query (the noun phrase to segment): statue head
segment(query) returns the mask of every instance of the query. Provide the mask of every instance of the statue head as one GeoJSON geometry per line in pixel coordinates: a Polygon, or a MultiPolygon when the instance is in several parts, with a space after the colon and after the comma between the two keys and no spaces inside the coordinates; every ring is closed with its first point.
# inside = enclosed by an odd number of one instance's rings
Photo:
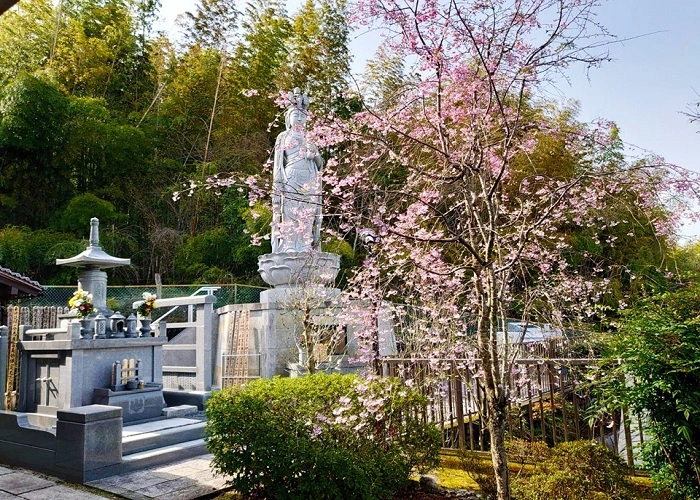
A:
{"type": "Polygon", "coordinates": [[[302,93],[298,87],[288,94],[289,106],[285,114],[285,120],[286,128],[289,129],[294,125],[305,123],[308,111],[309,101],[308,96],[302,93]]]}

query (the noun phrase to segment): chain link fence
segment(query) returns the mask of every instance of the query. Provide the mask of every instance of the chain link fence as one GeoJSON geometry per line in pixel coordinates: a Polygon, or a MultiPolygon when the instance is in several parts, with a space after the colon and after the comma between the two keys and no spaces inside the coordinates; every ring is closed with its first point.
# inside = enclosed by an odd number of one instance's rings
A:
{"type": "MultiPolygon", "coordinates": [[[[124,312],[132,310],[133,302],[141,300],[144,292],[155,294],[160,298],[169,298],[189,296],[203,288],[209,287],[210,285],[164,285],[160,287],[160,292],[155,285],[152,286],[107,286],[107,307],[115,311],[120,311],[124,312]]],[[[254,303],[259,302],[260,292],[266,288],[237,284],[232,285],[212,285],[210,287],[219,288],[212,293],[217,299],[214,307],[217,308],[232,304],[254,303]]],[[[76,286],[48,286],[41,295],[32,299],[17,300],[13,304],[27,307],[42,306],[66,306],[70,298],[76,289],[76,286]]],[[[199,295],[206,294],[202,290],[199,295]]]]}

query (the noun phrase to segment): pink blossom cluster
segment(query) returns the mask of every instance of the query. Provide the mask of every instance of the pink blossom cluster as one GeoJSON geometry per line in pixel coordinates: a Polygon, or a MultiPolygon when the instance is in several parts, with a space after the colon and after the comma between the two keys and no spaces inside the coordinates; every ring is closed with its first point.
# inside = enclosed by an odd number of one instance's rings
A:
{"type": "MultiPolygon", "coordinates": [[[[607,121],[586,125],[562,118],[563,112],[537,100],[549,74],[577,61],[594,65],[606,58],[593,38],[607,33],[591,20],[595,2],[582,0],[463,1],[447,3],[431,0],[417,2],[360,0],[353,20],[360,25],[386,25],[389,49],[407,60],[416,61],[415,78],[407,79],[394,92],[391,102],[366,107],[346,120],[334,115],[319,117],[313,131],[338,154],[324,171],[327,210],[349,236],[367,226],[379,236],[362,268],[350,280],[349,297],[375,305],[388,300],[404,342],[416,356],[454,359],[474,349],[495,359],[502,359],[504,346],[498,346],[498,329],[510,314],[532,315],[561,323],[578,321],[600,313],[599,305],[610,284],[611,265],[594,254],[582,252],[583,268],[570,262],[577,250],[570,234],[588,227],[594,245],[611,250],[649,224],[658,238],[670,237],[680,217],[691,209],[690,196],[699,179],[652,156],[637,161],[626,157],[615,124],[607,121]],[[561,157],[572,165],[542,162],[544,144],[556,144],[561,157]]],[[[370,312],[359,337],[368,344],[375,341],[377,332],[370,312]]],[[[502,367],[484,375],[505,378],[502,367]]]]}
{"type": "Polygon", "coordinates": [[[349,435],[358,435],[373,441],[391,443],[397,438],[400,427],[399,417],[391,407],[392,402],[397,395],[402,397],[406,395],[406,391],[402,389],[396,380],[378,383],[372,379],[357,379],[350,394],[342,397],[324,413],[318,413],[315,418],[307,422],[310,438],[316,439],[322,436],[327,437],[349,435]]]}

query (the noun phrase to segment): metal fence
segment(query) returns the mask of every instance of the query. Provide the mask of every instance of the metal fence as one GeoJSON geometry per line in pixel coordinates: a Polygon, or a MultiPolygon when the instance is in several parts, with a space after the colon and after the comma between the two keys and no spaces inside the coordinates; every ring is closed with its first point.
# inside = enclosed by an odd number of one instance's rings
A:
{"type": "MultiPolygon", "coordinates": [[[[219,288],[212,293],[218,298],[214,306],[216,308],[231,304],[238,304],[259,302],[260,292],[266,288],[239,284],[227,285],[161,285],[160,292],[156,286],[107,286],[107,307],[115,311],[131,311],[133,302],[141,300],[144,292],[158,294],[160,298],[171,298],[191,295],[199,289],[206,286],[211,286],[219,288]]],[[[66,306],[76,287],[72,286],[48,286],[41,295],[32,299],[16,300],[15,305],[30,307],[39,306],[66,306]]]]}

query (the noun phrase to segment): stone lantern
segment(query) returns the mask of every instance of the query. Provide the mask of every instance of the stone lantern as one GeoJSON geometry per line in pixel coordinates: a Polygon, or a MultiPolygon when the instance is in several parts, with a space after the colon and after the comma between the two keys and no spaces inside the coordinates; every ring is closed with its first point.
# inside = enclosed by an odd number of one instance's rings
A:
{"type": "Polygon", "coordinates": [[[127,265],[131,263],[129,258],[116,258],[106,253],[99,245],[99,222],[98,218],[92,218],[91,223],[89,245],[86,250],[73,257],[65,259],[56,259],[56,264],[81,268],[78,278],[79,286],[93,295],[93,305],[108,319],[112,313],[106,306],[107,274],[103,269],[127,265]]]}

